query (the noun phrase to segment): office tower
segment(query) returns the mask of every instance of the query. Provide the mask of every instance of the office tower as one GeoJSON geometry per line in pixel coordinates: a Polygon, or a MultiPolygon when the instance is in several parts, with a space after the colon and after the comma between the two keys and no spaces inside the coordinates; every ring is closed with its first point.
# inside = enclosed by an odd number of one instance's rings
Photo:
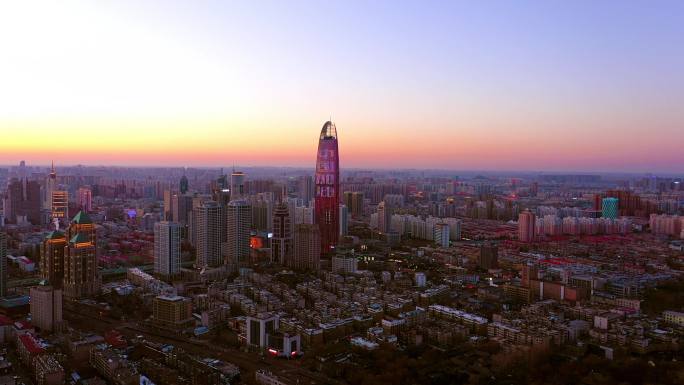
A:
{"type": "Polygon", "coordinates": [[[221,249],[222,240],[226,237],[222,233],[225,229],[225,225],[221,223],[224,216],[224,208],[217,203],[212,201],[206,201],[194,209],[193,214],[196,248],[196,266],[202,268],[219,266],[223,263],[221,249]]]}
{"type": "Polygon", "coordinates": [[[248,260],[250,253],[250,230],[252,213],[250,205],[244,200],[233,200],[226,206],[227,212],[227,230],[226,251],[225,256],[229,264],[236,264],[239,266],[243,264],[248,260]]]}
{"type": "Polygon", "coordinates": [[[391,230],[391,226],[392,208],[387,202],[383,201],[378,204],[377,210],[378,216],[378,231],[383,234],[387,233],[391,230]]]}
{"type": "Polygon", "coordinates": [[[518,223],[518,230],[519,240],[522,242],[534,242],[536,239],[536,234],[535,230],[536,218],[535,214],[528,210],[526,210],[519,214],[518,223]]]}
{"type": "Polygon", "coordinates": [[[35,225],[41,225],[41,213],[42,201],[41,203],[40,184],[36,181],[29,181],[25,179],[19,179],[13,178],[10,182],[7,189],[7,199],[5,209],[5,218],[11,223],[20,223],[27,221],[35,225]]]}
{"type": "Polygon", "coordinates": [[[179,185],[179,190],[181,194],[186,194],[188,191],[189,185],[188,178],[184,175],[183,175],[180,180],[179,185]]]}
{"type": "Polygon", "coordinates": [[[7,242],[8,244],[7,235],[4,233],[0,232],[0,298],[5,297],[7,293],[7,242]]]}
{"type": "Polygon", "coordinates": [[[154,273],[167,279],[177,276],[180,272],[180,263],[181,257],[180,253],[181,225],[174,222],[163,221],[155,223],[154,230],[154,273]]]}
{"type": "Polygon", "coordinates": [[[254,230],[265,232],[270,232],[272,229],[273,219],[272,221],[273,207],[273,201],[269,196],[270,194],[259,193],[258,196],[254,196],[250,197],[249,203],[251,207],[251,225],[254,230]]]}
{"type": "Polygon", "coordinates": [[[364,215],[365,202],[364,197],[364,192],[353,192],[351,196],[351,212],[354,217],[359,217],[364,215]]]}
{"type": "Polygon", "coordinates": [[[314,208],[302,206],[298,206],[294,208],[294,224],[314,224],[314,208]]]}
{"type": "Polygon", "coordinates": [[[30,287],[30,301],[31,323],[42,331],[52,332],[61,329],[62,319],[62,291],[51,286],[42,286],[30,287]]]}
{"type": "Polygon", "coordinates": [[[478,264],[480,268],[485,270],[494,269],[498,267],[498,246],[491,244],[484,244],[480,247],[480,251],[478,260],[478,264]]]}
{"type": "Polygon", "coordinates": [[[66,218],[68,215],[68,191],[57,190],[52,192],[52,197],[51,218],[60,220],[66,218]]]}
{"type": "Polygon", "coordinates": [[[47,210],[52,210],[52,192],[56,190],[56,174],[54,166],[54,161],[52,164],[51,171],[46,179],[45,186],[45,198],[43,208],[47,210]]]}
{"type": "Polygon", "coordinates": [[[292,227],[288,206],[284,203],[281,202],[275,207],[273,215],[273,222],[272,253],[274,261],[280,264],[284,265],[290,254],[291,253],[292,241],[291,231],[292,227]]]}
{"type": "Polygon", "coordinates": [[[351,191],[344,191],[342,194],[342,204],[346,205],[347,207],[352,208],[352,197],[353,192],[351,191]]]}
{"type": "Polygon", "coordinates": [[[172,212],[172,197],[175,193],[170,190],[164,190],[164,196],[163,211],[162,219],[168,221],[173,221],[172,212]]]}
{"type": "Polygon", "coordinates": [[[231,174],[230,187],[230,191],[231,195],[230,199],[233,200],[241,199],[246,197],[245,182],[246,177],[244,173],[239,171],[235,171],[231,174]]]}
{"type": "Polygon", "coordinates": [[[297,196],[302,200],[305,206],[309,206],[314,197],[315,191],[315,187],[313,177],[309,175],[300,176],[298,180],[298,187],[297,185],[298,192],[297,196]]]}
{"type": "Polygon", "coordinates": [[[619,205],[619,199],[612,197],[602,198],[602,217],[606,218],[615,219],[618,217],[619,211],[618,209],[619,205]]]}
{"type": "Polygon", "coordinates": [[[340,236],[346,236],[348,233],[348,226],[349,216],[348,207],[345,205],[340,205],[339,212],[340,223],[339,226],[340,232],[340,236]]]}
{"type": "Polygon", "coordinates": [[[86,212],[92,212],[92,190],[87,187],[80,187],[77,192],[77,201],[79,209],[86,212]]]}
{"type": "Polygon", "coordinates": [[[321,234],[318,225],[306,224],[298,224],[294,226],[293,235],[293,241],[294,245],[291,257],[286,265],[291,268],[297,270],[318,270],[320,265],[321,247],[321,234]]]}
{"type": "Polygon", "coordinates": [[[53,288],[61,289],[63,285],[64,271],[64,261],[67,242],[66,236],[63,232],[55,230],[49,233],[41,244],[41,258],[39,264],[41,279],[48,282],[53,288]]]}
{"type": "Polygon", "coordinates": [[[183,225],[187,225],[190,220],[190,214],[192,211],[192,205],[193,197],[189,195],[177,194],[172,194],[171,199],[171,219],[167,220],[179,223],[183,225]]]}
{"type": "Polygon", "coordinates": [[[436,223],[434,226],[434,242],[440,247],[448,247],[450,239],[450,227],[448,223],[436,223]]]}
{"type": "Polygon", "coordinates": [[[100,282],[98,273],[97,240],[95,226],[89,216],[81,210],[73,219],[66,233],[67,243],[64,259],[64,272],[63,285],[64,295],[71,298],[81,298],[95,295],[99,292],[100,286],[100,282]]]}
{"type": "Polygon", "coordinates": [[[328,120],[322,127],[319,140],[315,177],[315,222],[318,226],[320,230],[321,246],[321,253],[326,254],[333,252],[339,237],[339,205],[340,201],[339,188],[339,165],[338,142],[335,124],[328,120]]]}

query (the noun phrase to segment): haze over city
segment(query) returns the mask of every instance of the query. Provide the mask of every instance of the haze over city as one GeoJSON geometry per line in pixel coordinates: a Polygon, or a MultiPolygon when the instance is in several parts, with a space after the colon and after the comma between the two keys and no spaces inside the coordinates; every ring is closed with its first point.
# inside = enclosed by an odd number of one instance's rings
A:
{"type": "Polygon", "coordinates": [[[69,0],[57,2],[0,2],[0,385],[680,385],[684,384],[684,39],[683,1],[294,1],[69,0]]]}
{"type": "Polygon", "coordinates": [[[684,99],[682,2],[666,1],[658,5],[636,2],[491,2],[487,4],[440,2],[226,2],[136,1],[102,2],[68,1],[56,3],[8,2],[0,8],[0,164],[13,164],[20,159],[39,164],[142,165],[223,166],[232,164],[311,167],[317,127],[332,116],[339,129],[342,167],[572,171],[683,172],[684,112],[679,103],[684,99]]]}

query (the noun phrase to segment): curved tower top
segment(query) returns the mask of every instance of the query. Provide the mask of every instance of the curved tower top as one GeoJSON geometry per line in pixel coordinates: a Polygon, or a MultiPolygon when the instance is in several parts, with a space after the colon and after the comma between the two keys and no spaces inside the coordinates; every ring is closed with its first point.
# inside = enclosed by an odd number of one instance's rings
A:
{"type": "Polygon", "coordinates": [[[335,124],[331,121],[326,121],[321,130],[320,139],[337,139],[337,133],[335,124]]]}
{"type": "Polygon", "coordinates": [[[338,142],[335,124],[328,120],[322,127],[319,141],[315,175],[315,223],[319,226],[321,237],[321,254],[328,254],[333,252],[338,242],[339,236],[339,164],[338,142]]]}

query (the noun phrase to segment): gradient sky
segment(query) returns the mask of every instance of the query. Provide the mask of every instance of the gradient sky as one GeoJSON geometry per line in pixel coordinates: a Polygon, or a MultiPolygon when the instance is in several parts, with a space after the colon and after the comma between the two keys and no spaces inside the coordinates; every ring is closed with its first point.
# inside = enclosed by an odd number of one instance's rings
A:
{"type": "Polygon", "coordinates": [[[0,6],[0,163],[15,163],[24,158],[28,163],[147,165],[280,165],[313,167],[319,129],[331,115],[338,127],[342,167],[401,167],[492,170],[551,170],[684,172],[684,1],[447,1],[441,2],[419,1],[118,1],[3,2],[0,6]]]}

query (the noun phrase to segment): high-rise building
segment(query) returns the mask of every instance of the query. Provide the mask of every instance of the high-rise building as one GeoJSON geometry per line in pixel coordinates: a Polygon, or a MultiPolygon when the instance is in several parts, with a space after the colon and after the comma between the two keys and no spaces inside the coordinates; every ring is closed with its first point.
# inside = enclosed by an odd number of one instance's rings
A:
{"type": "Polygon", "coordinates": [[[68,216],[68,192],[61,190],[52,191],[52,196],[51,203],[52,201],[51,213],[51,217],[54,219],[62,220],[68,216]]]}
{"type": "Polygon", "coordinates": [[[297,196],[301,199],[305,206],[309,206],[314,197],[315,191],[315,187],[313,178],[309,174],[304,176],[300,176],[298,180],[298,187],[297,185],[298,192],[297,196]]]}
{"type": "Polygon", "coordinates": [[[100,286],[100,280],[98,272],[97,240],[95,226],[89,216],[81,210],[73,219],[66,233],[68,242],[65,253],[64,260],[64,274],[63,285],[64,295],[71,298],[81,298],[95,295],[99,292],[100,286]]]}
{"type": "Polygon", "coordinates": [[[340,223],[339,226],[340,232],[340,236],[345,236],[348,234],[348,230],[349,214],[348,207],[345,205],[340,205],[339,212],[340,223]]]}
{"type": "Polygon", "coordinates": [[[80,187],[77,192],[77,203],[80,210],[87,212],[92,212],[92,190],[87,187],[80,187]]]}
{"type": "Polygon", "coordinates": [[[525,210],[519,214],[518,223],[518,234],[520,242],[534,242],[536,239],[536,217],[534,213],[528,210],[525,210]]]}
{"type": "Polygon", "coordinates": [[[0,298],[6,296],[7,292],[7,234],[0,232],[0,298]]]}
{"type": "Polygon", "coordinates": [[[244,200],[232,200],[227,206],[227,230],[226,251],[225,256],[229,264],[235,264],[239,266],[248,261],[250,253],[250,230],[252,214],[250,205],[244,200]]]}
{"type": "Polygon", "coordinates": [[[273,222],[272,218],[273,210],[273,202],[270,196],[272,194],[266,194],[260,193],[256,196],[251,196],[249,202],[251,209],[252,216],[251,219],[251,227],[258,231],[267,232],[271,232],[273,222]]]}
{"type": "Polygon", "coordinates": [[[286,260],[288,260],[292,246],[292,225],[288,206],[284,203],[280,203],[274,208],[273,219],[273,226],[272,248],[274,261],[280,264],[284,265],[286,260]]]}
{"type": "Polygon", "coordinates": [[[163,221],[155,223],[154,230],[154,273],[168,279],[180,274],[180,253],[181,225],[174,222],[163,221]]]}
{"type": "Polygon", "coordinates": [[[291,268],[297,270],[318,270],[320,266],[321,246],[321,234],[318,225],[306,224],[298,224],[294,226],[293,237],[293,241],[294,245],[291,257],[286,265],[291,268]]]}
{"type": "Polygon", "coordinates": [[[480,247],[480,251],[478,259],[478,264],[480,268],[485,270],[494,269],[498,267],[498,246],[491,244],[484,244],[480,247]]]}
{"type": "Polygon", "coordinates": [[[192,206],[193,196],[187,195],[180,193],[182,194],[173,194],[171,197],[171,217],[166,221],[171,221],[179,223],[183,225],[187,225],[190,220],[190,214],[192,211],[192,206]]]}
{"type": "Polygon", "coordinates": [[[31,321],[33,325],[37,327],[42,331],[53,332],[60,329],[62,324],[62,291],[51,286],[46,286],[43,285],[30,288],[30,301],[31,321]]]}
{"type": "Polygon", "coordinates": [[[40,190],[40,184],[36,181],[30,181],[26,179],[19,179],[13,178],[8,185],[7,192],[7,200],[5,206],[5,217],[9,223],[19,223],[25,220],[35,225],[41,225],[41,210],[42,204],[40,190]]]}
{"type": "Polygon", "coordinates": [[[245,187],[245,177],[246,179],[245,173],[239,171],[235,171],[231,174],[230,185],[231,200],[235,200],[245,198],[247,194],[245,187]]]}
{"type": "Polygon", "coordinates": [[[53,161],[51,171],[46,179],[45,184],[45,198],[43,208],[47,210],[52,210],[52,192],[56,190],[56,177],[57,177],[53,161]]]}
{"type": "Polygon", "coordinates": [[[387,202],[383,201],[378,204],[377,208],[378,218],[378,231],[383,234],[388,233],[391,229],[392,208],[387,202]]]}
{"type": "Polygon", "coordinates": [[[338,142],[336,128],[333,122],[328,121],[322,126],[319,141],[315,177],[315,222],[318,226],[320,230],[321,246],[321,253],[326,254],[333,252],[339,238],[339,205],[340,201],[339,184],[339,165],[338,142]]]}
{"type": "Polygon", "coordinates": [[[450,225],[447,223],[436,223],[434,226],[434,242],[440,247],[449,247],[450,235],[450,225]]]}
{"type": "Polygon", "coordinates": [[[180,180],[179,185],[179,190],[181,194],[186,194],[188,191],[189,187],[188,178],[184,175],[183,175],[180,180]]]}
{"type": "Polygon", "coordinates": [[[53,288],[61,289],[63,285],[64,271],[64,261],[67,243],[66,235],[62,232],[57,230],[49,233],[41,244],[41,256],[39,264],[41,279],[47,281],[53,288]]]}
{"type": "Polygon", "coordinates": [[[222,240],[226,238],[222,233],[226,227],[221,222],[225,217],[223,213],[224,208],[217,203],[212,201],[205,201],[199,206],[195,207],[193,214],[193,231],[195,231],[196,255],[196,266],[202,268],[219,266],[223,263],[221,250],[222,240]]]}
{"type": "Polygon", "coordinates": [[[619,216],[619,199],[612,197],[602,198],[602,217],[606,218],[615,219],[619,216]]]}

